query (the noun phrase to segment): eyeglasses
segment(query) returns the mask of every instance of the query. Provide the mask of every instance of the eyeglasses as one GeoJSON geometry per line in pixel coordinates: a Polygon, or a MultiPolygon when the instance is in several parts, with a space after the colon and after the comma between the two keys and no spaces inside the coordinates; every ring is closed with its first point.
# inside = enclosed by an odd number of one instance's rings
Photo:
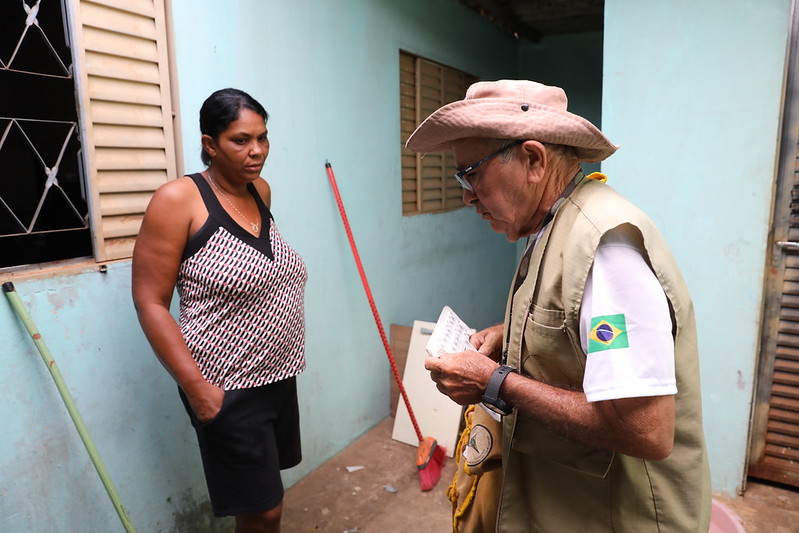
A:
{"type": "Polygon", "coordinates": [[[463,188],[473,193],[474,190],[471,184],[466,180],[465,176],[486,162],[509,149],[524,142],[522,139],[510,142],[498,150],[490,154],[473,164],[453,174],[455,178],[461,186],[463,188]]]}

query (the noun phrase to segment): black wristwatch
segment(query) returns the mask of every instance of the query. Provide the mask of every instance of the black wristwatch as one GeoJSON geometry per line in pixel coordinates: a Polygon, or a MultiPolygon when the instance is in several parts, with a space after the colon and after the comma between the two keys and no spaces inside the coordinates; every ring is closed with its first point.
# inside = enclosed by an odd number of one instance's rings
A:
{"type": "Polygon", "coordinates": [[[485,406],[497,413],[503,415],[509,415],[512,411],[513,407],[499,397],[499,392],[502,384],[509,373],[517,371],[513,368],[506,365],[500,365],[493,373],[489,381],[485,391],[482,397],[482,401],[485,406]]]}

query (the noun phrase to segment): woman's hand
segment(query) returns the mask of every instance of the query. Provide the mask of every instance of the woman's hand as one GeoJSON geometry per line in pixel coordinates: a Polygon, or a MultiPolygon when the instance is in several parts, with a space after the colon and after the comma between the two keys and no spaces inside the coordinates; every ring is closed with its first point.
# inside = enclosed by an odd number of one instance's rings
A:
{"type": "Polygon", "coordinates": [[[222,407],[225,394],[224,390],[203,380],[190,390],[183,389],[198,421],[204,424],[209,422],[216,418],[222,407]]]}

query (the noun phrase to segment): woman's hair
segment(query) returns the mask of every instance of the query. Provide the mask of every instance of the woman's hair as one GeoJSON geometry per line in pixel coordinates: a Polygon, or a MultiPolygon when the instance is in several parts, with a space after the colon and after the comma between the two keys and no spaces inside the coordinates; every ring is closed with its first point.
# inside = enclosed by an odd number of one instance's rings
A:
{"type": "MultiPolygon", "coordinates": [[[[246,92],[232,88],[216,90],[205,100],[200,110],[200,128],[201,134],[210,136],[216,141],[220,133],[227,129],[230,124],[237,119],[242,108],[250,109],[263,117],[265,124],[268,119],[268,114],[262,105],[246,92]]],[[[211,165],[211,157],[202,146],[201,151],[201,161],[207,166],[211,165]]]]}

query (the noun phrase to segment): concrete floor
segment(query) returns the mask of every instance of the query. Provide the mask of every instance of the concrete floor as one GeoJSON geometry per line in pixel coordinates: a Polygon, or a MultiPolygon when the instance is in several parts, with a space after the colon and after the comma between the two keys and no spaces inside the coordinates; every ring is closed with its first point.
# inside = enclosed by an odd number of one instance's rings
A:
{"type": "Polygon", "coordinates": [[[394,418],[388,417],[348,447],[285,492],[282,531],[293,533],[315,532],[334,533],[372,533],[412,532],[421,533],[451,531],[451,505],[446,495],[446,488],[454,473],[454,462],[448,459],[443,468],[440,481],[430,492],[422,492],[415,464],[416,448],[391,439],[394,418]],[[348,467],[364,467],[349,473],[348,467]]]}
{"type": "MultiPolygon", "coordinates": [[[[416,448],[391,439],[394,418],[388,417],[347,448],[287,490],[284,503],[282,530],[289,533],[321,532],[326,533],[407,533],[451,532],[451,505],[446,495],[446,489],[454,475],[454,461],[448,459],[442,471],[441,479],[433,490],[422,493],[415,467],[416,448]]],[[[739,516],[747,533],[799,533],[799,491],[750,481],[745,495],[732,499],[719,499],[739,516]]]]}
{"type": "Polygon", "coordinates": [[[732,499],[719,496],[717,499],[732,509],[739,517],[747,533],[799,533],[799,489],[794,489],[787,487],[758,482],[750,479],[743,495],[732,499]]]}

